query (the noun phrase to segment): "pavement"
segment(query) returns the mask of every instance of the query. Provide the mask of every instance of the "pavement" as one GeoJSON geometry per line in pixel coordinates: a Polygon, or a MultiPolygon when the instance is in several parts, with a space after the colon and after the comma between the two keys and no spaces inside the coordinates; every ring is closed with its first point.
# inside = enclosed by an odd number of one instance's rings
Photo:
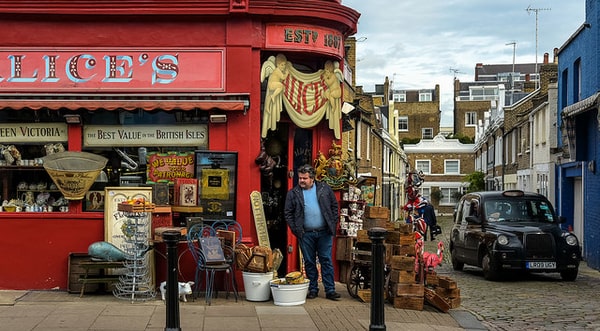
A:
{"type": "Polygon", "coordinates": [[[371,325],[370,304],[361,302],[349,295],[345,284],[337,283],[336,290],[343,297],[338,301],[327,300],[322,292],[318,298],[307,300],[303,305],[289,306],[278,306],[272,301],[258,302],[246,300],[243,292],[237,302],[231,294],[227,299],[224,292],[220,292],[209,307],[202,298],[179,302],[179,330],[172,325],[166,329],[166,305],[160,299],[160,293],[153,299],[142,301],[123,300],[110,294],[86,294],[80,298],[78,294],[60,290],[36,290],[26,291],[0,290],[0,330],[13,331],[94,331],[143,330],[148,331],[169,330],[202,331],[225,330],[264,331],[287,330],[301,331],[324,330],[433,330],[444,331],[467,330],[488,330],[471,312],[460,308],[453,309],[448,313],[444,313],[426,304],[422,311],[398,309],[386,302],[384,315],[385,321],[383,325],[371,325]]]}

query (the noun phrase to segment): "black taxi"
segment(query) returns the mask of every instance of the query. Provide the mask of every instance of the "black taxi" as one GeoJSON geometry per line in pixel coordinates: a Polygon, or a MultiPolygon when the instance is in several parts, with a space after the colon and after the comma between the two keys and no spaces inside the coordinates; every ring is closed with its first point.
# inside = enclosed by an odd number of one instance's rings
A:
{"type": "Polygon", "coordinates": [[[581,257],[581,250],[578,239],[574,234],[560,228],[560,224],[565,222],[565,218],[556,215],[552,205],[544,195],[516,190],[467,193],[458,203],[450,236],[451,259],[454,270],[462,270],[465,264],[481,267],[485,278],[489,280],[498,280],[504,272],[519,271],[542,273],[560,273],[562,280],[571,281],[576,280],[581,257]]]}

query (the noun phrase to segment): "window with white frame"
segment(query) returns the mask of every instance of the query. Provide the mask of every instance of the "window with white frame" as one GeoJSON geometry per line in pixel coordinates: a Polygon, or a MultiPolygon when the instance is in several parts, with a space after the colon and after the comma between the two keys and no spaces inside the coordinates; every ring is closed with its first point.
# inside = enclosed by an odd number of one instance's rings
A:
{"type": "Polygon", "coordinates": [[[477,122],[477,113],[475,112],[466,112],[465,115],[465,125],[468,126],[476,126],[477,122]]]}
{"type": "Polygon", "coordinates": [[[433,137],[433,128],[422,128],[422,139],[432,139],[433,137]]]}
{"type": "Polygon", "coordinates": [[[396,102],[406,102],[406,94],[404,93],[394,93],[393,96],[393,101],[396,102]]]}
{"type": "Polygon", "coordinates": [[[422,187],[419,189],[420,191],[421,196],[427,199],[430,199],[431,193],[431,188],[429,187],[422,187]]]}
{"type": "Polygon", "coordinates": [[[458,201],[455,197],[457,196],[460,191],[460,188],[452,187],[441,187],[440,190],[442,194],[442,198],[440,201],[440,205],[455,205],[458,201]]]}
{"type": "Polygon", "coordinates": [[[419,102],[423,102],[432,101],[432,93],[430,92],[420,92],[419,95],[419,102]]]}
{"type": "Polygon", "coordinates": [[[447,175],[459,175],[460,173],[460,160],[445,160],[444,163],[444,173],[447,175]]]}
{"type": "Polygon", "coordinates": [[[499,90],[497,86],[471,86],[469,88],[470,100],[494,100],[498,99],[499,90]]]}
{"type": "Polygon", "coordinates": [[[398,119],[398,130],[401,132],[406,132],[409,130],[408,125],[408,117],[406,116],[399,116],[398,119]]]}
{"type": "Polygon", "coordinates": [[[425,174],[430,174],[431,172],[431,161],[429,160],[416,160],[415,163],[415,168],[417,171],[421,171],[425,174]]]}

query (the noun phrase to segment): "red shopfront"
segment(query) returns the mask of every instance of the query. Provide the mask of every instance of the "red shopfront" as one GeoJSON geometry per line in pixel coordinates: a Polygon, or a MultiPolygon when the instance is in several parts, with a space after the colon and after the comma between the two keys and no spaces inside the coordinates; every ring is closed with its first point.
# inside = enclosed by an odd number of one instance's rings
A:
{"type": "MultiPolygon", "coordinates": [[[[35,160],[43,156],[44,145],[63,146],[66,150],[98,153],[108,157],[106,186],[124,186],[147,185],[144,169],[135,167],[141,149],[151,152],[224,151],[237,153],[235,218],[243,226],[244,242],[254,245],[257,241],[249,196],[252,191],[261,191],[267,201],[264,207],[275,215],[268,225],[271,242],[289,252],[287,269],[294,270],[297,265],[295,243],[287,239],[287,230],[276,217],[277,206],[267,204],[281,198],[280,194],[294,183],[289,171],[298,163],[313,160],[319,150],[327,150],[336,136],[335,126],[324,119],[301,127],[296,120],[284,113],[265,130],[263,99],[269,90],[266,78],[261,84],[261,70],[270,58],[283,53],[292,65],[304,73],[314,73],[323,69],[326,62],[343,62],[343,40],[355,32],[358,13],[334,1],[306,1],[300,4],[282,4],[278,1],[217,1],[174,4],[170,1],[125,1],[114,7],[91,1],[41,1],[25,6],[18,1],[3,2],[0,6],[0,26],[5,32],[0,39],[3,46],[0,53],[0,146],[16,146],[27,163],[0,165],[2,178],[1,200],[21,199],[19,184],[42,185],[43,170],[35,160]],[[255,161],[261,150],[261,142],[271,158],[277,161],[271,176],[263,173],[255,161]],[[76,123],[65,123],[65,115],[78,115],[76,123]]],[[[68,255],[73,252],[86,252],[90,243],[105,240],[105,215],[101,209],[90,208],[85,200],[71,200],[63,211],[32,210],[0,213],[1,249],[5,252],[0,264],[0,289],[66,289],[68,281],[68,255]]]]}

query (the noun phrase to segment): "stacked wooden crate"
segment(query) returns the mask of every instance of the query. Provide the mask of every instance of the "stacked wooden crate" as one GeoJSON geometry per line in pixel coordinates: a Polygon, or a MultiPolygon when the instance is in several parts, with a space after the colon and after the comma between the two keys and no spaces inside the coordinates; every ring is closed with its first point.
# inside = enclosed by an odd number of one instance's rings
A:
{"type": "Polygon", "coordinates": [[[388,300],[396,308],[418,310],[422,310],[424,302],[424,284],[420,284],[415,281],[415,238],[411,227],[407,224],[399,224],[397,228],[393,231],[389,231],[386,235],[386,245],[394,245],[391,250],[393,254],[390,259],[390,272],[388,292],[388,300]]]}
{"type": "Polygon", "coordinates": [[[427,280],[428,287],[425,292],[425,297],[427,302],[444,312],[446,312],[450,309],[460,307],[460,290],[457,285],[456,281],[447,276],[441,276],[434,273],[428,273],[427,280]]]}
{"type": "Polygon", "coordinates": [[[363,222],[363,229],[368,230],[375,227],[386,228],[386,223],[389,223],[390,213],[389,209],[385,207],[373,206],[366,206],[365,211],[363,222]]]}

